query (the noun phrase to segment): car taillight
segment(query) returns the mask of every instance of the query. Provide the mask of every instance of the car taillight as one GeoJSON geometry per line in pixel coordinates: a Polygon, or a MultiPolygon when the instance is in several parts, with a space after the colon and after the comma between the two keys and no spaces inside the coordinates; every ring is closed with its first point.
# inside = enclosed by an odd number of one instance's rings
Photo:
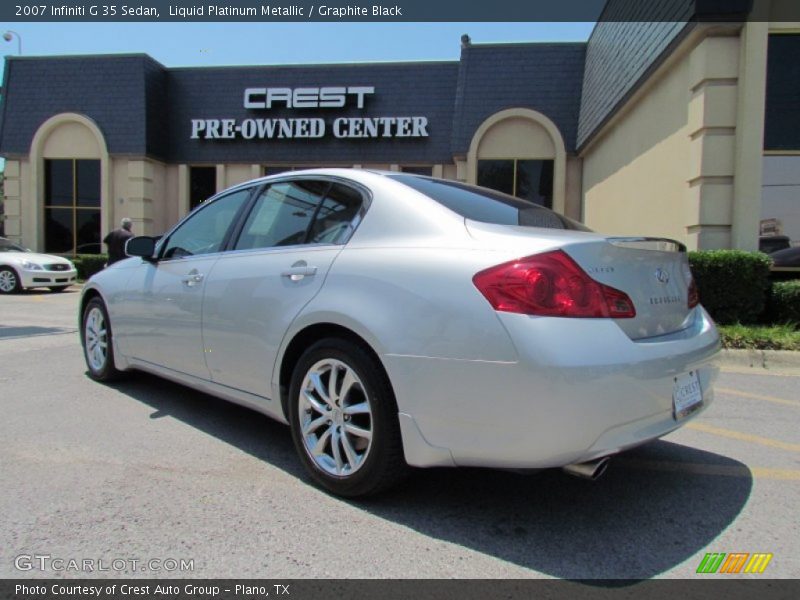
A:
{"type": "Polygon", "coordinates": [[[699,296],[695,280],[692,278],[689,284],[688,293],[688,308],[693,308],[699,304],[699,296]]]}
{"type": "Polygon", "coordinates": [[[685,263],[683,267],[683,271],[688,287],[688,307],[689,309],[693,308],[699,304],[699,293],[692,273],[688,263],[685,263]]]}
{"type": "Polygon", "coordinates": [[[636,313],[632,300],[623,292],[593,280],[564,251],[558,250],[528,257],[498,265],[477,273],[473,278],[473,283],[497,311],[546,316],[596,318],[634,318],[636,313]]]}

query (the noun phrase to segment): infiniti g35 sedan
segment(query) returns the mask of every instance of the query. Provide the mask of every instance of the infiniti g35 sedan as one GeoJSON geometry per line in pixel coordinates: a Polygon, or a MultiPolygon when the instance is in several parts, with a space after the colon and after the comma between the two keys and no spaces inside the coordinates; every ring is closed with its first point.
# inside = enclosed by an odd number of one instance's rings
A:
{"type": "Polygon", "coordinates": [[[697,415],[712,402],[719,339],[716,328],[699,302],[683,245],[668,239],[606,237],[536,204],[479,187],[410,174],[322,168],[273,176],[238,185],[205,202],[161,238],[137,237],[127,241],[127,258],[93,276],[84,289],[80,306],[81,339],[90,377],[106,382],[129,370],[146,371],[264,413],[289,425],[300,459],[315,482],[343,497],[373,494],[398,482],[409,467],[464,466],[524,469],[559,468],[590,479],[602,473],[609,456],[668,434],[697,415]]]}

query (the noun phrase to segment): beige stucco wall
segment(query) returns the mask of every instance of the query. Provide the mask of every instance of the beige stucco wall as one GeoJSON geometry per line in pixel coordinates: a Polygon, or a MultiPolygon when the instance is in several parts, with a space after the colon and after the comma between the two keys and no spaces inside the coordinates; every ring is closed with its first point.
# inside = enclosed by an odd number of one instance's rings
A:
{"type": "Polygon", "coordinates": [[[83,125],[75,121],[60,123],[50,131],[44,142],[42,154],[44,158],[99,159],[102,151],[95,136],[83,125]]]}
{"type": "Polygon", "coordinates": [[[167,167],[163,163],[147,158],[112,157],[113,180],[112,199],[105,207],[110,216],[111,222],[115,228],[123,217],[132,219],[134,233],[144,235],[155,235],[163,232],[170,211],[166,204],[174,197],[167,194],[167,167]]]}
{"type": "Polygon", "coordinates": [[[446,179],[454,180],[458,180],[458,170],[455,164],[448,165],[442,165],[442,177],[446,179]]]}
{"type": "Polygon", "coordinates": [[[569,217],[579,221],[583,221],[582,200],[582,183],[583,161],[580,157],[572,156],[568,156],[566,163],[565,192],[565,199],[564,214],[569,217]]]}
{"type": "MultiPolygon", "coordinates": [[[[181,180],[182,171],[178,165],[166,165],[164,182],[165,188],[163,199],[164,207],[164,220],[161,226],[161,231],[156,232],[159,234],[164,233],[173,224],[175,224],[184,213],[180,208],[181,191],[182,189],[181,180]]],[[[186,176],[188,180],[188,172],[186,176]]]]}
{"type": "Polygon", "coordinates": [[[556,152],[555,146],[549,134],[540,124],[521,117],[511,117],[503,120],[491,126],[481,138],[478,145],[478,153],[479,159],[507,159],[511,158],[530,159],[554,159],[556,152]]]}
{"type": "Polygon", "coordinates": [[[691,249],[731,248],[756,249],[761,200],[761,153],[763,134],[767,24],[749,22],[740,29],[702,27],[687,39],[672,57],[622,109],[599,136],[581,153],[584,159],[583,184],[585,221],[591,228],[611,234],[665,236],[683,241],[691,249]]]}
{"type": "Polygon", "coordinates": [[[686,58],[670,70],[624,118],[583,154],[584,221],[590,228],[608,234],[665,236],[686,239],[685,212],[689,173],[689,152],[688,103],[690,98],[688,85],[689,64],[686,58]]]}
{"type": "Polygon", "coordinates": [[[217,187],[219,192],[230,187],[247,181],[261,175],[261,169],[260,165],[241,164],[224,164],[217,166],[217,187]]]}
{"type": "Polygon", "coordinates": [[[4,177],[4,226],[5,236],[14,241],[31,248],[35,247],[35,232],[26,232],[23,226],[24,222],[23,215],[23,198],[27,197],[28,167],[28,160],[14,160],[8,159],[5,164],[4,177]]]}
{"type": "MultiPolygon", "coordinates": [[[[106,207],[106,213],[110,213],[109,218],[110,225],[112,229],[118,227],[120,219],[124,217],[135,219],[137,215],[131,214],[129,207],[130,203],[126,199],[129,195],[127,192],[128,174],[127,159],[115,160],[111,159],[112,198],[106,207]]],[[[134,222],[134,231],[139,234],[143,234],[141,222],[134,222]]]]}

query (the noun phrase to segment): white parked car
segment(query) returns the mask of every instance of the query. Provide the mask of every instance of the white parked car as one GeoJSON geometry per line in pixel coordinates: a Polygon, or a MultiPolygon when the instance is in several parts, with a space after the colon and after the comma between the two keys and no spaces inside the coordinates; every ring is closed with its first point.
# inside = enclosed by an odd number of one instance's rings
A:
{"type": "Polygon", "coordinates": [[[77,272],[72,262],[60,256],[35,253],[5,238],[0,238],[0,294],[8,294],[18,292],[24,289],[46,287],[55,292],[61,292],[77,280],[77,272]]]}
{"type": "Polygon", "coordinates": [[[257,410],[289,424],[300,459],[316,482],[344,497],[371,494],[396,483],[410,466],[475,466],[519,469],[561,467],[573,474],[594,478],[602,472],[609,456],[668,434],[701,412],[712,401],[719,338],[714,325],[698,300],[683,246],[671,240],[603,236],[538,205],[482,188],[408,174],[324,168],[272,176],[237,186],[204,203],[160,239],[139,236],[128,241],[128,258],[93,276],[85,287],[80,306],[82,342],[90,376],[104,382],[127,370],[147,371],[257,410]]]}

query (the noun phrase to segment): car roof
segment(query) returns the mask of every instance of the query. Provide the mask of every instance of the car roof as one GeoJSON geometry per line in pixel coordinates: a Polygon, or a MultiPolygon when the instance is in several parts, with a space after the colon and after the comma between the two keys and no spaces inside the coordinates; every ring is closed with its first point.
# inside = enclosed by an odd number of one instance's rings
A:
{"type": "Polygon", "coordinates": [[[800,245],[795,247],[788,248],[771,253],[769,256],[776,264],[779,262],[787,262],[800,259],[800,245]]]}

